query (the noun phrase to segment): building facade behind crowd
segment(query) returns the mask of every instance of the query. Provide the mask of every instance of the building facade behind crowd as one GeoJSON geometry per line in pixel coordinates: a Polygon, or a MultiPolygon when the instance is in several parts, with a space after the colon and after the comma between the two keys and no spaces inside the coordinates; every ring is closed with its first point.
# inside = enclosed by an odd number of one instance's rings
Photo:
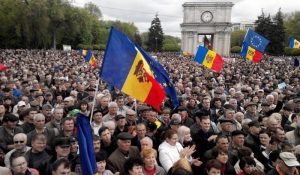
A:
{"type": "Polygon", "coordinates": [[[190,57],[179,57],[177,53],[155,53],[159,62],[166,69],[175,88],[180,105],[175,108],[168,94],[158,110],[123,93],[103,80],[97,81],[104,53],[95,51],[94,54],[97,58],[98,67],[90,67],[77,52],[68,52],[44,50],[0,50],[1,62],[8,66],[8,70],[0,73],[0,174],[39,174],[43,175],[64,174],[83,174],[79,154],[76,121],[78,112],[91,119],[91,129],[98,173],[105,175],[117,174],[122,175],[133,174],[157,175],[188,174],[237,174],[241,175],[260,174],[299,174],[300,144],[300,121],[298,117],[300,110],[300,88],[299,83],[300,71],[293,67],[292,58],[282,62],[275,62],[272,56],[265,56],[258,65],[244,59],[235,59],[235,62],[225,63],[220,73],[213,72],[196,63],[190,57]],[[286,87],[279,89],[278,85],[284,82],[286,87]]]}

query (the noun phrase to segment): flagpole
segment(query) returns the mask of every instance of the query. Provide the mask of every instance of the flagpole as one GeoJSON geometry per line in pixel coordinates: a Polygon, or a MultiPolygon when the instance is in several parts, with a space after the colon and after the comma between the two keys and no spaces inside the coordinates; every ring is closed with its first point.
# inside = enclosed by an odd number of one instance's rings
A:
{"type": "Polygon", "coordinates": [[[97,79],[96,82],[96,89],[93,101],[92,111],[91,112],[90,123],[92,123],[93,114],[95,105],[95,100],[97,95],[99,82],[99,79],[97,79]]]}

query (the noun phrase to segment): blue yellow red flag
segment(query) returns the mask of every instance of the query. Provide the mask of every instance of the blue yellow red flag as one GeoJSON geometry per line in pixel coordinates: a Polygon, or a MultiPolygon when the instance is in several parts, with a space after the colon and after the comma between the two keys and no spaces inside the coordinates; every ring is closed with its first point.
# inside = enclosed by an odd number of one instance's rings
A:
{"type": "Polygon", "coordinates": [[[97,175],[98,173],[93,145],[92,134],[92,130],[90,125],[90,121],[88,117],[80,113],[77,114],[77,119],[76,123],[77,127],[77,132],[78,142],[80,154],[79,153],[80,158],[80,162],[82,173],[82,174],[87,175],[97,175]]]}
{"type": "Polygon", "coordinates": [[[290,38],[289,45],[290,48],[295,48],[299,50],[300,50],[300,42],[294,38],[290,38]]]}
{"type": "Polygon", "coordinates": [[[242,49],[240,53],[240,55],[252,61],[257,63],[260,62],[261,59],[263,55],[263,53],[259,52],[260,51],[254,49],[244,42],[242,48],[242,49]]]}
{"type": "Polygon", "coordinates": [[[128,38],[128,37],[113,27],[112,26],[107,44],[105,53],[100,72],[100,78],[119,89],[126,94],[131,96],[135,98],[140,101],[150,105],[154,107],[160,112],[160,106],[165,97],[165,93],[163,87],[156,81],[148,63],[140,52],[135,46],[128,38]]]}
{"type": "Polygon", "coordinates": [[[250,29],[248,29],[248,30],[245,37],[243,42],[247,44],[254,49],[262,53],[264,53],[264,51],[269,42],[269,40],[268,40],[262,36],[250,29]]]}
{"type": "Polygon", "coordinates": [[[86,56],[87,52],[87,50],[80,49],[79,52],[80,55],[85,56],[86,56]]]}
{"type": "Polygon", "coordinates": [[[154,75],[155,79],[156,80],[162,85],[165,91],[169,96],[171,99],[173,106],[176,107],[179,105],[179,100],[178,102],[177,94],[173,85],[170,80],[170,79],[169,75],[161,64],[154,59],[145,51],[139,46],[136,44],[137,49],[139,50],[147,62],[150,67],[150,68],[154,75]]]}
{"type": "Polygon", "coordinates": [[[210,69],[214,70],[218,72],[220,72],[224,63],[224,61],[222,57],[218,54],[217,53],[202,46],[199,46],[195,57],[194,60],[195,61],[201,64],[210,69]]]}
{"type": "Polygon", "coordinates": [[[85,61],[90,63],[92,67],[93,66],[96,66],[97,64],[95,56],[94,56],[90,50],[88,50],[85,57],[85,61]]]}

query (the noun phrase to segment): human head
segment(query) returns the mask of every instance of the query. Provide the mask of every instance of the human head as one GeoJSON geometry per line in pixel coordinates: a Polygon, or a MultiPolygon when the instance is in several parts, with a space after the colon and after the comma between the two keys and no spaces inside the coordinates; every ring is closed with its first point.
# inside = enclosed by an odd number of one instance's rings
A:
{"type": "Polygon", "coordinates": [[[27,140],[27,135],[23,133],[19,133],[15,135],[13,139],[14,141],[15,148],[18,152],[19,151],[23,152],[23,150],[26,146],[27,140]]]}
{"type": "Polygon", "coordinates": [[[144,123],[140,123],[136,125],[137,138],[138,137],[140,139],[144,138],[146,135],[146,127],[144,123]]]}
{"type": "Polygon", "coordinates": [[[18,151],[16,151],[12,153],[10,159],[9,159],[11,167],[11,169],[14,174],[19,173],[24,173],[24,175],[27,169],[27,165],[28,165],[26,158],[25,158],[23,153],[18,151]]]}
{"type": "Polygon", "coordinates": [[[171,171],[173,175],[191,175],[192,173],[192,169],[190,164],[186,159],[182,158],[181,158],[176,162],[175,162],[173,166],[171,171]]]}
{"type": "Polygon", "coordinates": [[[206,164],[205,169],[206,170],[208,175],[220,175],[221,173],[222,164],[218,161],[215,159],[210,159],[212,160],[208,160],[206,164]]]}
{"type": "Polygon", "coordinates": [[[126,132],[122,132],[118,134],[117,137],[117,141],[118,147],[121,151],[125,152],[129,151],[131,144],[131,140],[133,137],[132,135],[126,132]]]}
{"type": "Polygon", "coordinates": [[[286,175],[294,175],[295,169],[295,167],[300,165],[295,156],[295,155],[289,152],[282,152],[279,154],[279,158],[278,165],[279,167],[283,174],[284,173],[286,175]]]}
{"type": "Polygon", "coordinates": [[[67,118],[63,118],[61,124],[62,130],[65,131],[73,131],[74,129],[74,122],[72,118],[70,117],[65,117],[67,118]]]}
{"type": "Polygon", "coordinates": [[[112,115],[116,115],[117,114],[117,110],[118,106],[116,102],[110,102],[108,105],[109,114],[112,115]]]}
{"type": "Polygon", "coordinates": [[[224,135],[220,135],[216,138],[215,143],[216,141],[216,146],[217,146],[223,150],[227,152],[229,147],[229,143],[228,138],[224,135]]]}
{"type": "Polygon", "coordinates": [[[133,174],[136,175],[143,175],[142,168],[143,164],[144,164],[141,158],[137,157],[129,157],[131,158],[127,159],[124,165],[124,167],[126,174],[133,175],[133,174]]]}
{"type": "Polygon", "coordinates": [[[112,142],[111,141],[111,135],[112,137],[110,130],[109,132],[109,128],[105,126],[102,126],[98,131],[99,136],[102,141],[106,143],[112,142]]]}
{"type": "Polygon", "coordinates": [[[71,150],[70,147],[71,149],[70,139],[67,137],[60,137],[62,138],[58,138],[54,140],[55,145],[55,149],[57,156],[57,158],[65,157],[66,159],[69,155],[71,150]]]}
{"type": "Polygon", "coordinates": [[[241,158],[239,164],[240,167],[243,172],[247,175],[248,175],[254,170],[256,166],[256,162],[255,162],[254,158],[248,156],[244,156],[246,157],[241,158]]]}
{"type": "Polygon", "coordinates": [[[140,140],[141,146],[142,151],[144,148],[153,148],[153,143],[152,139],[148,137],[145,137],[140,140]]]}
{"type": "Polygon", "coordinates": [[[143,161],[147,167],[154,167],[154,166],[156,162],[157,155],[157,151],[155,149],[149,148],[146,148],[142,149],[142,150],[140,154],[143,161]]]}
{"type": "Polygon", "coordinates": [[[191,140],[190,128],[189,128],[185,126],[180,126],[178,130],[177,131],[177,132],[179,143],[184,144],[182,143],[187,142],[191,140]]]}
{"type": "Polygon", "coordinates": [[[106,158],[101,154],[96,154],[96,160],[98,173],[103,173],[105,171],[106,165],[106,158]]]}
{"type": "Polygon", "coordinates": [[[42,133],[37,133],[37,134],[33,136],[31,142],[32,152],[35,153],[39,153],[43,151],[44,151],[44,150],[46,147],[47,140],[46,136],[42,133]]]}
{"type": "Polygon", "coordinates": [[[60,158],[58,159],[53,163],[52,168],[52,175],[59,175],[63,174],[66,175],[70,175],[71,171],[71,162],[66,158],[60,158]]]}
{"type": "Polygon", "coordinates": [[[165,134],[166,140],[170,145],[175,146],[178,140],[177,134],[176,131],[172,130],[168,129],[170,130],[167,130],[165,134]]]}
{"type": "Polygon", "coordinates": [[[212,148],[211,153],[211,158],[218,160],[220,163],[225,164],[227,163],[228,159],[228,151],[225,151],[220,148],[221,147],[215,146],[216,147],[212,148]]]}
{"type": "Polygon", "coordinates": [[[115,128],[116,126],[114,122],[112,121],[106,121],[108,122],[104,122],[103,125],[104,126],[106,126],[109,130],[112,136],[114,134],[115,128]]]}

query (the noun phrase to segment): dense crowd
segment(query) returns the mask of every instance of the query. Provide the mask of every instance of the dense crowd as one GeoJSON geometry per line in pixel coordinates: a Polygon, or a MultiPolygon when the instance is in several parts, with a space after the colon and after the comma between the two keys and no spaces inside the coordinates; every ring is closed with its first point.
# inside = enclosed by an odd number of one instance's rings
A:
{"type": "Polygon", "coordinates": [[[225,62],[220,73],[212,71],[193,61],[193,57],[183,57],[176,53],[150,53],[166,69],[175,88],[180,105],[175,107],[168,94],[160,107],[160,111],[121,92],[110,84],[99,78],[99,72],[104,54],[101,50],[93,52],[97,59],[97,67],[91,67],[77,51],[27,50],[0,50],[0,62],[6,66],[8,70],[0,72],[0,174],[50,175],[67,174],[83,175],[77,136],[76,118],[79,113],[83,114],[91,120],[91,131],[98,172],[99,175],[166,175],[233,175],[262,175],[290,175],[299,174],[300,148],[300,121],[298,117],[300,110],[300,88],[299,84],[300,72],[293,64],[293,58],[269,56],[265,55],[260,63],[255,63],[237,56],[234,61],[225,62]]]}

